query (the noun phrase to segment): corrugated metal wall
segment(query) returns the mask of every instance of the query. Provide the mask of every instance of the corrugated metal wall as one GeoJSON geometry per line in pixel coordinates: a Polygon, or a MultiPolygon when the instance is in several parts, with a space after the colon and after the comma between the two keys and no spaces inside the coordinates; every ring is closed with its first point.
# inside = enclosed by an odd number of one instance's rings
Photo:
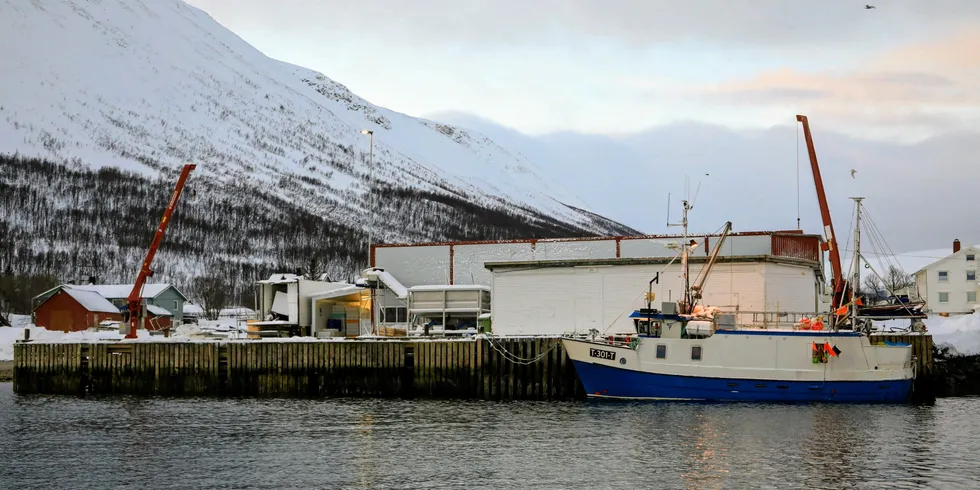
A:
{"type": "Polygon", "coordinates": [[[390,273],[400,282],[407,287],[422,285],[449,284],[450,256],[450,245],[438,245],[433,246],[381,247],[375,249],[375,260],[376,266],[384,269],[390,273]]]}
{"type": "MultiPolygon", "coordinates": [[[[636,309],[647,306],[643,294],[648,291],[648,283],[659,271],[663,271],[658,284],[653,285],[655,308],[663,301],[678,300],[682,286],[681,265],[672,263],[666,270],[662,264],[649,265],[546,268],[531,270],[501,270],[494,275],[492,301],[494,333],[506,335],[529,334],[559,334],[572,331],[585,332],[592,327],[604,333],[633,332],[632,320],[627,317],[636,309]]],[[[766,276],[763,263],[733,263],[717,265],[705,285],[704,303],[728,309],[737,308],[748,311],[764,311],[766,302],[765,291],[766,276]]],[[[700,270],[700,266],[696,264],[691,267],[692,279],[700,270]]],[[[812,304],[812,289],[809,296],[812,304]]]]}
{"type": "Polygon", "coordinates": [[[797,258],[814,261],[820,261],[820,254],[819,243],[811,237],[786,235],[774,235],[770,237],[771,243],[772,255],[776,256],[797,258]]]}
{"type": "MultiPolygon", "coordinates": [[[[528,257],[532,256],[532,245],[528,243],[506,243],[502,244],[481,244],[453,245],[454,273],[453,283],[469,285],[473,284],[480,285],[490,285],[492,273],[485,268],[483,264],[487,262],[502,261],[529,260],[528,257]]],[[[379,255],[385,249],[378,249],[379,255]]],[[[392,273],[397,277],[397,273],[392,273]]]]}
{"type": "Polygon", "coordinates": [[[816,294],[814,273],[799,267],[780,264],[767,263],[764,265],[766,281],[765,285],[766,293],[765,311],[796,312],[814,312],[814,303],[816,294]]]}
{"type": "MultiPolygon", "coordinates": [[[[473,284],[490,285],[491,274],[483,265],[489,261],[523,261],[568,259],[673,257],[674,251],[666,248],[664,244],[677,242],[677,237],[649,238],[635,238],[624,237],[578,240],[493,242],[489,243],[465,243],[422,245],[378,246],[374,253],[376,266],[384,268],[407,287],[426,284],[473,284]]],[[[730,236],[720,251],[721,256],[746,256],[775,255],[819,261],[819,242],[812,236],[754,234],[730,236]]],[[[707,256],[718,237],[691,236],[704,245],[694,253],[707,256]]]]}

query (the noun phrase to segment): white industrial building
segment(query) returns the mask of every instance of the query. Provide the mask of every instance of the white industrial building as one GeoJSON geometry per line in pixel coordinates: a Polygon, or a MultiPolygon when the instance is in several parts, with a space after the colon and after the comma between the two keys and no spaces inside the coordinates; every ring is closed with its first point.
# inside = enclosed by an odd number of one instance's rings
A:
{"type": "MultiPolygon", "coordinates": [[[[557,333],[572,331],[632,331],[631,312],[644,306],[650,280],[660,273],[659,281],[652,286],[657,307],[660,301],[675,299],[681,290],[680,261],[667,265],[676,255],[677,236],[640,236],[628,237],[461,242],[372,246],[374,323],[390,324],[392,319],[412,323],[408,292],[419,285],[430,291],[440,289],[449,290],[463,285],[488,287],[493,333],[503,335],[557,333]]],[[[705,286],[703,303],[739,312],[739,322],[773,324],[792,321],[820,310],[818,300],[823,283],[821,237],[796,231],[735,233],[728,236],[705,286]]],[[[718,237],[713,235],[691,235],[700,245],[692,257],[691,274],[695,277],[718,237]]]]}
{"type": "Polygon", "coordinates": [[[256,281],[256,304],[259,314],[258,320],[248,322],[257,335],[279,335],[286,333],[304,335],[320,335],[327,332],[335,336],[353,337],[371,332],[368,295],[369,291],[347,283],[312,280],[293,274],[274,274],[267,279],[256,281]]]}
{"type": "Polygon", "coordinates": [[[980,271],[977,264],[980,260],[980,247],[960,247],[960,240],[954,240],[951,254],[924,267],[914,274],[919,295],[926,301],[925,313],[946,313],[950,314],[971,313],[980,309],[980,271]]]}
{"type": "MultiPolygon", "coordinates": [[[[669,264],[667,258],[615,259],[488,263],[487,267],[493,271],[492,302],[493,332],[503,335],[585,333],[593,328],[604,334],[635,332],[630,313],[647,306],[646,294],[652,293],[651,307],[659,308],[661,301],[679,301],[683,293],[683,276],[679,261],[669,264]]],[[[742,324],[786,324],[817,311],[820,282],[819,265],[796,259],[772,257],[745,259],[723,257],[714,265],[705,283],[701,304],[737,313],[736,321],[742,324]]],[[[693,262],[690,267],[691,280],[698,275],[703,264],[693,262]]]]}

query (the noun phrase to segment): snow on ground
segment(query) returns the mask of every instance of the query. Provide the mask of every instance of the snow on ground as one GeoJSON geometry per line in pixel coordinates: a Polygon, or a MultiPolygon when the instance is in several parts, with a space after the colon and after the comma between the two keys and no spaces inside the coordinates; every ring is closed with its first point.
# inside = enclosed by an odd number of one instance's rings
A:
{"type": "Polygon", "coordinates": [[[957,353],[965,355],[973,355],[980,354],[980,313],[975,314],[944,317],[933,316],[925,321],[928,332],[932,334],[935,345],[950,345],[957,353]]]}
{"type": "MultiPolygon", "coordinates": [[[[958,355],[980,355],[980,313],[968,315],[960,315],[947,317],[931,316],[923,321],[937,346],[950,346],[958,355]]],[[[30,330],[30,339],[39,342],[75,342],[105,340],[122,340],[123,336],[115,331],[106,331],[94,332],[88,331],[67,333],[52,331],[31,325],[29,316],[19,315],[12,315],[10,319],[13,327],[0,328],[0,361],[13,359],[13,346],[15,341],[23,339],[25,330],[30,330]]],[[[178,327],[170,338],[165,338],[161,335],[150,335],[144,330],[138,331],[138,337],[134,342],[163,341],[206,341],[246,339],[245,321],[225,318],[213,321],[202,320],[198,325],[183,325],[178,327]]],[[[315,339],[311,337],[254,339],[250,341],[295,342],[311,341],[334,342],[347,340],[342,338],[315,339]]],[[[885,322],[875,322],[876,326],[888,329],[903,330],[909,326],[908,320],[890,320],[885,322]]],[[[425,341],[430,339],[415,339],[415,341],[425,341]]],[[[376,337],[382,341],[386,338],[376,337]]]]}
{"type": "MultiPolygon", "coordinates": [[[[45,342],[79,342],[109,339],[119,340],[124,337],[117,331],[85,331],[68,333],[57,331],[50,331],[41,327],[37,327],[28,323],[27,325],[15,326],[7,328],[0,328],[0,360],[13,360],[13,346],[15,341],[24,339],[25,331],[29,331],[29,337],[32,341],[45,342]]],[[[149,339],[151,335],[146,331],[140,329],[137,333],[138,339],[149,339]]]]}
{"type": "MultiPolygon", "coordinates": [[[[975,355],[980,354],[980,312],[975,314],[959,315],[944,317],[933,315],[923,320],[927,333],[932,335],[934,343],[938,346],[950,346],[957,354],[968,355],[975,355]]],[[[890,320],[883,322],[875,322],[875,325],[884,327],[886,331],[890,329],[901,330],[909,326],[909,320],[890,320]]]]}

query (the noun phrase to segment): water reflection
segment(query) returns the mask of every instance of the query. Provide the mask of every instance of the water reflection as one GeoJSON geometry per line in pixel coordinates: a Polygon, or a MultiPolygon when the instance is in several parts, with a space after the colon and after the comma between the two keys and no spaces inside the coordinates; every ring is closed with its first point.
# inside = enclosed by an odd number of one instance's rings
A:
{"type": "Polygon", "coordinates": [[[564,489],[673,488],[706,489],[735,488],[976,488],[980,470],[975,462],[980,455],[979,399],[941,400],[931,407],[662,403],[520,403],[372,400],[311,400],[22,397],[12,395],[9,384],[0,386],[0,487],[5,488],[385,488],[560,488],[564,489]]]}
{"type": "Polygon", "coordinates": [[[719,443],[719,432],[709,415],[705,414],[705,408],[701,406],[696,406],[692,409],[693,413],[692,421],[687,430],[693,437],[693,441],[689,441],[685,444],[684,457],[684,466],[687,472],[680,474],[688,483],[686,488],[695,489],[710,489],[723,488],[725,480],[723,475],[728,473],[728,451],[723,442],[719,443]]]}
{"type": "MultiPolygon", "coordinates": [[[[374,417],[369,413],[360,413],[355,428],[354,445],[357,449],[353,463],[355,474],[357,478],[358,488],[374,488],[377,480],[377,459],[382,456],[376,453],[373,435],[374,427],[374,417]]],[[[398,457],[393,454],[388,454],[384,457],[398,457]]]]}

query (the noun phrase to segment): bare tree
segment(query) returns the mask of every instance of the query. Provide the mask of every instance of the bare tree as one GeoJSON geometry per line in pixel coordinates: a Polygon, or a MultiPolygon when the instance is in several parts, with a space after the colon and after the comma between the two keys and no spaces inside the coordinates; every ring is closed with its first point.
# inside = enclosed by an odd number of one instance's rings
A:
{"type": "Polygon", "coordinates": [[[878,297],[886,297],[890,295],[899,293],[902,289],[914,286],[915,282],[914,276],[906,273],[897,266],[892,265],[884,275],[884,281],[874,274],[866,277],[863,283],[863,289],[866,294],[872,294],[878,297]]]}
{"type": "Polygon", "coordinates": [[[207,320],[216,320],[221,310],[227,306],[229,286],[224,280],[216,276],[200,276],[194,279],[193,284],[194,295],[204,310],[204,315],[207,320]]]}
{"type": "Polygon", "coordinates": [[[312,280],[320,280],[327,270],[327,264],[320,260],[320,259],[316,254],[311,254],[308,259],[308,260],[302,269],[302,274],[305,279],[312,280]]]}
{"type": "Polygon", "coordinates": [[[887,297],[888,293],[883,283],[877,276],[873,274],[865,277],[860,289],[860,292],[866,295],[872,296],[876,298],[880,298],[887,297]]]}
{"type": "Polygon", "coordinates": [[[0,327],[10,327],[11,324],[9,320],[10,311],[9,302],[0,294],[0,327]]]}

